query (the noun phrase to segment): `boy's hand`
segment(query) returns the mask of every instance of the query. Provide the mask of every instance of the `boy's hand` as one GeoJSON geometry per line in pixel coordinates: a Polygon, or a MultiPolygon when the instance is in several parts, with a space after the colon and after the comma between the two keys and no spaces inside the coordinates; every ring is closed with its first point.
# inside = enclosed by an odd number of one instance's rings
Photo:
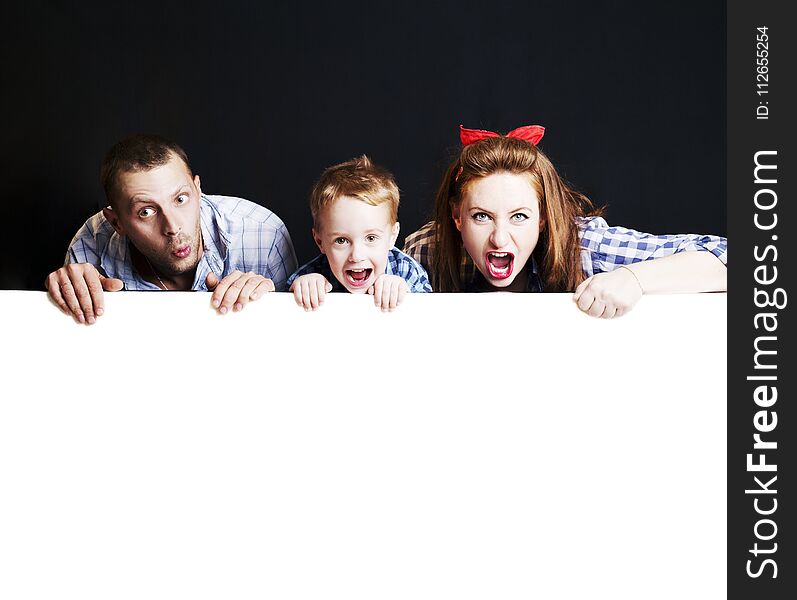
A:
{"type": "Polygon", "coordinates": [[[323,275],[316,273],[311,273],[299,277],[295,279],[290,288],[294,295],[296,303],[307,311],[319,308],[323,302],[326,294],[332,290],[332,286],[329,282],[323,275]]]}
{"type": "Polygon", "coordinates": [[[221,280],[213,273],[209,273],[206,279],[206,284],[209,290],[213,292],[211,299],[212,306],[217,309],[220,314],[225,314],[231,310],[236,311],[242,310],[249,301],[256,300],[264,294],[275,290],[272,280],[251,272],[243,273],[236,269],[221,280]]]}
{"type": "Polygon", "coordinates": [[[383,274],[376,279],[375,284],[366,291],[374,296],[375,305],[383,311],[393,311],[403,300],[405,296],[410,290],[405,280],[398,276],[383,274]]]}
{"type": "Polygon", "coordinates": [[[630,310],[639,300],[643,294],[643,290],[635,275],[627,268],[622,267],[613,271],[594,275],[582,282],[575,291],[573,298],[579,308],[591,316],[599,317],[608,319],[621,316],[630,310]]]}

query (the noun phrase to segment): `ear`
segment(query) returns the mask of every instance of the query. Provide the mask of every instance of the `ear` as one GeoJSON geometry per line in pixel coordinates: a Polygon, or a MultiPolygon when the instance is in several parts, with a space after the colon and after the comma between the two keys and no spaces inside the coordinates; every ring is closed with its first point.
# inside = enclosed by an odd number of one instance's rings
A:
{"type": "Polygon", "coordinates": [[[117,213],[109,206],[102,210],[103,215],[105,218],[111,225],[118,235],[125,235],[117,213]]]}
{"type": "Polygon", "coordinates": [[[201,195],[202,191],[201,190],[200,177],[196,174],[193,181],[196,188],[200,195],[201,195]]]}
{"type": "Polygon", "coordinates": [[[397,220],[397,222],[395,222],[392,228],[390,242],[390,246],[392,247],[394,246],[398,236],[400,229],[400,224],[397,220]]]}
{"type": "Polygon", "coordinates": [[[312,232],[313,238],[318,247],[322,254],[326,254],[323,244],[322,238],[319,232],[314,228],[312,228],[312,232]]]}
{"type": "Polygon", "coordinates": [[[451,210],[452,218],[458,231],[461,231],[461,223],[462,225],[460,205],[451,204],[451,210]]]}

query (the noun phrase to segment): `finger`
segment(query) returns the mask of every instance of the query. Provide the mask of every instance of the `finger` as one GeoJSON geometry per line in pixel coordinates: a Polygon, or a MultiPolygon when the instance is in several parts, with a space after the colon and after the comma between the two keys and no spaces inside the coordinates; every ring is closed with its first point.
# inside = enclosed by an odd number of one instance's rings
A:
{"type": "Polygon", "coordinates": [[[242,288],[237,301],[234,306],[234,310],[242,310],[251,299],[251,295],[263,280],[265,279],[258,275],[248,278],[242,288]]]}
{"type": "Polygon", "coordinates": [[[86,322],[76,294],[73,286],[71,280],[67,278],[65,281],[61,281],[59,284],[60,291],[68,307],[70,312],[77,322],[82,323],[86,322]]]}
{"type": "Polygon", "coordinates": [[[209,272],[206,282],[211,282],[215,280],[215,284],[212,286],[208,286],[213,288],[213,293],[211,297],[212,306],[218,309],[220,306],[228,288],[232,283],[243,275],[240,271],[236,270],[231,273],[219,281],[215,274],[209,272]],[[214,277],[211,279],[211,274],[214,277]]]}
{"type": "Polygon", "coordinates": [[[45,284],[48,291],[48,295],[64,314],[72,314],[61,292],[61,288],[59,282],[56,272],[53,272],[47,278],[45,284]]]}
{"type": "Polygon", "coordinates": [[[258,299],[267,293],[274,291],[274,285],[271,279],[262,278],[264,279],[260,279],[258,284],[253,291],[249,294],[250,301],[254,301],[258,299]]]}
{"type": "Polygon", "coordinates": [[[276,291],[275,290],[275,286],[272,280],[267,278],[263,278],[260,282],[256,289],[250,294],[250,300],[256,300],[264,294],[276,291]]]}
{"type": "Polygon", "coordinates": [[[124,287],[124,283],[121,279],[105,277],[100,274],[100,282],[104,291],[114,292],[117,291],[121,291],[124,287]]]}
{"type": "Polygon", "coordinates": [[[395,286],[394,282],[390,281],[383,288],[382,297],[383,295],[382,306],[382,311],[389,311],[393,309],[392,302],[392,293],[395,286]]]}
{"type": "Polygon", "coordinates": [[[319,302],[318,287],[314,281],[309,283],[308,287],[309,289],[310,307],[314,310],[320,306],[319,302]]]}
{"type": "Polygon", "coordinates": [[[293,284],[292,287],[296,304],[301,307],[306,309],[305,301],[306,297],[306,292],[304,282],[305,281],[301,279],[296,279],[293,284]]]}
{"type": "MultiPolygon", "coordinates": [[[[238,302],[241,292],[247,281],[254,274],[248,273],[244,274],[239,272],[238,276],[234,280],[230,282],[225,292],[220,304],[219,311],[223,314],[232,310],[234,305],[238,302]]],[[[220,286],[225,282],[221,281],[220,286]]]]}
{"type": "Polygon", "coordinates": [[[327,292],[327,288],[328,282],[324,279],[318,279],[316,283],[316,287],[319,301],[319,306],[323,304],[325,299],[325,296],[327,292]]]}
{"type": "Polygon", "coordinates": [[[209,291],[213,291],[218,284],[219,280],[217,276],[212,272],[209,272],[206,278],[206,285],[209,291]]]}
{"type": "Polygon", "coordinates": [[[302,281],[301,290],[302,288],[302,305],[307,312],[312,309],[310,294],[310,284],[306,279],[302,281]]]}
{"type": "Polygon", "coordinates": [[[381,308],[382,304],[382,300],[383,280],[381,279],[377,279],[374,284],[373,289],[374,301],[374,305],[381,308]]]}
{"type": "Polygon", "coordinates": [[[381,285],[380,302],[381,311],[385,312],[390,309],[390,297],[392,286],[390,282],[381,285]]]}
{"type": "Polygon", "coordinates": [[[592,277],[589,277],[579,284],[576,289],[574,293],[574,299],[577,303],[583,292],[588,286],[592,279],[592,277]]]}
{"type": "Polygon", "coordinates": [[[399,295],[401,288],[400,284],[395,284],[390,286],[389,307],[391,311],[395,309],[398,305],[399,301],[399,295]]]}
{"type": "Polygon", "coordinates": [[[373,285],[369,287],[366,293],[371,295],[375,295],[375,290],[373,285]]]}
{"type": "Polygon", "coordinates": [[[79,318],[80,322],[93,323],[95,319],[91,297],[85,277],[87,277],[90,272],[84,272],[84,269],[68,269],[70,281],[81,310],[81,314],[79,318]]]}
{"type": "Polygon", "coordinates": [[[396,306],[400,305],[403,301],[405,297],[409,292],[409,288],[405,282],[401,282],[403,283],[399,286],[399,291],[396,306]]]}
{"type": "Polygon", "coordinates": [[[232,303],[227,306],[221,306],[224,300],[229,287],[243,275],[240,271],[236,270],[231,273],[219,281],[216,285],[211,298],[211,304],[223,314],[228,311],[232,303]]]}
{"type": "Polygon", "coordinates": [[[606,307],[604,303],[596,299],[589,308],[587,312],[590,316],[596,317],[600,317],[603,313],[606,307]]]}
{"type": "Polygon", "coordinates": [[[606,319],[611,319],[615,318],[618,309],[616,307],[612,306],[607,306],[601,316],[601,318],[606,319]]]}
{"type": "Polygon", "coordinates": [[[301,287],[300,282],[294,281],[289,290],[293,293],[295,302],[299,306],[303,306],[301,287]]]}
{"type": "Polygon", "coordinates": [[[581,294],[577,300],[577,304],[580,310],[587,312],[593,303],[595,298],[592,292],[586,289],[581,292],[581,294]]]}
{"type": "Polygon", "coordinates": [[[95,272],[92,277],[88,272],[85,276],[86,283],[93,308],[94,315],[101,316],[104,311],[104,305],[103,288],[100,279],[99,274],[95,272]]]}

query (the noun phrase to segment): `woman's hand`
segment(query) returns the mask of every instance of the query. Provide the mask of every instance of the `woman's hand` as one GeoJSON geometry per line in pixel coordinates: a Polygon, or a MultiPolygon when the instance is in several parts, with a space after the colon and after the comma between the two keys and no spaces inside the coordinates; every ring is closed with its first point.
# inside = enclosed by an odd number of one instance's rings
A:
{"type": "Polygon", "coordinates": [[[579,308],[591,316],[609,319],[621,316],[630,310],[639,300],[643,296],[644,291],[637,277],[629,267],[621,267],[613,271],[594,275],[585,280],[577,287],[573,298],[579,308]]]}

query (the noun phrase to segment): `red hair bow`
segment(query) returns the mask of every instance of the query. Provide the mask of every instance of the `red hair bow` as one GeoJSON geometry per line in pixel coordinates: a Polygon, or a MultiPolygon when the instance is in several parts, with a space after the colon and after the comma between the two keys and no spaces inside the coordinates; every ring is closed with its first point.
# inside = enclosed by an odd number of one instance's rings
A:
{"type": "MultiPolygon", "coordinates": [[[[506,134],[506,137],[522,139],[536,146],[542,138],[544,134],[545,128],[538,125],[530,125],[517,128],[506,134]]],[[[460,125],[460,137],[463,147],[484,139],[494,137],[501,137],[497,133],[485,130],[467,129],[460,125]]]]}

